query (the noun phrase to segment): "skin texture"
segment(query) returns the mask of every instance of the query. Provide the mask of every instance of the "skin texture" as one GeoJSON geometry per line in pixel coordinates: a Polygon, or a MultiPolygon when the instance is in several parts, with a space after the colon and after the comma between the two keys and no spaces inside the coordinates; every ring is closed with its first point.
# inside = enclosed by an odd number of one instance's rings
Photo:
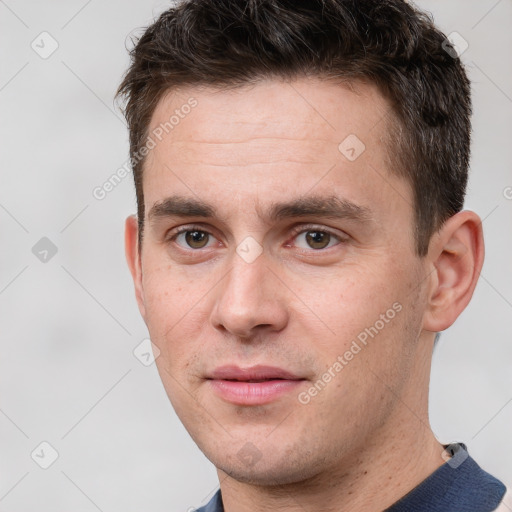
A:
{"type": "Polygon", "coordinates": [[[389,107],[374,85],[358,84],[348,87],[312,78],[289,81],[268,80],[228,92],[192,86],[168,93],[157,106],[149,130],[154,130],[192,97],[198,104],[152,149],[145,164],[143,182],[146,212],[142,250],[137,247],[137,222],[133,215],[126,220],[126,252],[141,313],[160,354],[155,362],[172,405],[195,442],[217,468],[226,512],[270,510],[296,511],[379,511],[394,503],[443,463],[442,446],[435,438],[428,423],[428,386],[434,334],[449,327],[469,302],[483,262],[483,240],[479,216],[466,210],[450,218],[432,239],[427,257],[419,258],[414,251],[412,194],[409,184],[391,173],[386,138],[389,107]],[[275,365],[303,378],[294,390],[263,406],[236,405],[220,398],[206,379],[216,367],[230,364],[244,368],[255,365],[275,365]],[[327,218],[317,214],[273,220],[268,214],[274,204],[304,198],[334,197],[365,207],[365,219],[327,218]],[[150,216],[151,208],[174,194],[208,203],[217,211],[211,217],[150,216]],[[332,371],[333,365],[357,337],[396,304],[401,308],[340,371],[332,371]],[[351,162],[337,147],[352,133],[366,145],[359,157],[351,162]],[[191,248],[184,234],[173,238],[177,227],[209,232],[206,247],[191,248]],[[249,236],[260,245],[262,253],[249,264],[235,250],[249,236]],[[297,394],[306,392],[331,368],[331,379],[306,405],[300,402],[297,394]],[[319,235],[326,248],[308,245],[312,232],[326,231],[332,235],[319,235]]]}

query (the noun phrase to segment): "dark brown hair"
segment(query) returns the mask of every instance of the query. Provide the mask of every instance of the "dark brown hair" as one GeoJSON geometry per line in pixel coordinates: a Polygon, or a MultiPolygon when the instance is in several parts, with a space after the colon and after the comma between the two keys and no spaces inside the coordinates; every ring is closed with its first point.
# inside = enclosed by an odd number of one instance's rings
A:
{"type": "Polygon", "coordinates": [[[159,100],[172,88],[190,85],[206,85],[227,88],[242,86],[267,78],[291,79],[312,76],[349,82],[363,81],[376,84],[391,106],[391,124],[390,171],[406,178],[411,184],[414,199],[416,251],[419,256],[426,255],[431,237],[449,217],[462,210],[467,180],[470,148],[471,114],[470,84],[460,60],[444,34],[435,27],[431,18],[403,0],[186,0],[174,5],[145,30],[130,52],[131,64],[116,94],[127,101],[124,110],[130,133],[130,151],[138,205],[139,245],[142,241],[144,214],[144,198],[142,186],[143,159],[139,154],[147,139],[150,120],[159,100]]]}

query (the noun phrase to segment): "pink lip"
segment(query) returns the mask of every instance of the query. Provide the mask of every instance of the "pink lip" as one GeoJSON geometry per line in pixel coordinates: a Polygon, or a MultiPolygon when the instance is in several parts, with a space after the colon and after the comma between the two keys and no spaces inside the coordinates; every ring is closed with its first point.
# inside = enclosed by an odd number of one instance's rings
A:
{"type": "Polygon", "coordinates": [[[208,379],[210,385],[217,394],[226,401],[239,405],[261,405],[272,402],[284,394],[296,389],[305,379],[277,367],[265,366],[255,366],[247,368],[242,368],[235,366],[223,366],[214,370],[208,379]]]}

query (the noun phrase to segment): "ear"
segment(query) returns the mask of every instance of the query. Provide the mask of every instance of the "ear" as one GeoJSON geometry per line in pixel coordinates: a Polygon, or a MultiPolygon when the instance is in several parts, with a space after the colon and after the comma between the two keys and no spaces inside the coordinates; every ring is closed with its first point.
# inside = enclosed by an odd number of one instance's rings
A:
{"type": "Polygon", "coordinates": [[[144,295],[142,279],[141,255],[138,240],[138,222],[135,215],[130,215],[125,222],[125,253],[127,262],[134,282],[136,298],[141,315],[145,320],[145,308],[144,295]]]}
{"type": "Polygon", "coordinates": [[[428,331],[437,332],[444,330],[451,326],[468,304],[472,296],[481,271],[484,259],[484,242],[481,221],[476,213],[469,211],[462,211],[448,219],[437,234],[432,237],[428,255],[430,276],[426,310],[424,316],[423,328],[428,331]]]}

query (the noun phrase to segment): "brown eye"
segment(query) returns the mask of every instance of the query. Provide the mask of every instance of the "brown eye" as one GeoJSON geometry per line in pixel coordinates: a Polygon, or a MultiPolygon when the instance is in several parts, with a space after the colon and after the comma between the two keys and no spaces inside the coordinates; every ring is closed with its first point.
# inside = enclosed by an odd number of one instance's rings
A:
{"type": "Polygon", "coordinates": [[[306,234],[306,242],[311,248],[316,249],[321,249],[326,248],[329,244],[331,240],[331,235],[328,233],[320,231],[307,231],[306,234]]]}
{"type": "Polygon", "coordinates": [[[188,246],[195,249],[199,249],[204,247],[208,244],[209,238],[209,234],[203,231],[194,230],[190,231],[185,231],[185,240],[188,246]]]}

